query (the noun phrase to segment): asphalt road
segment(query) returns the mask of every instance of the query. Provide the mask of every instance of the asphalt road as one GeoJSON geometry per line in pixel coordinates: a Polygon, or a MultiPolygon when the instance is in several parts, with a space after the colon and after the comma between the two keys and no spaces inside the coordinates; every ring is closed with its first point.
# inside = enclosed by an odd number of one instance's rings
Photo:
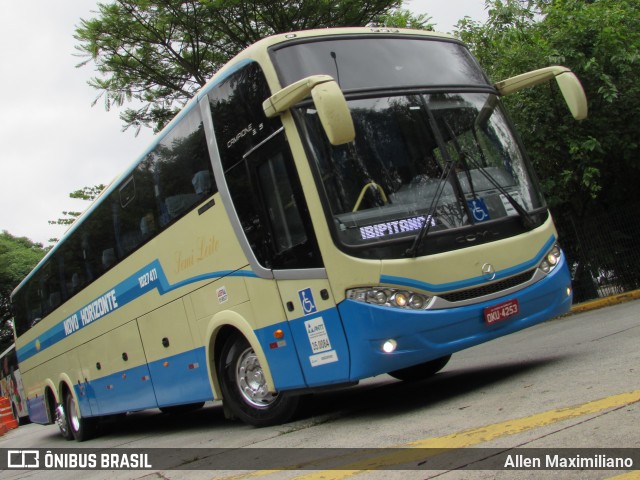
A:
{"type": "Polygon", "coordinates": [[[366,479],[417,478],[457,479],[462,478],[535,478],[640,479],[640,301],[626,303],[565,317],[457,354],[443,371],[427,381],[407,383],[382,375],[345,390],[306,397],[303,409],[294,421],[281,426],[258,429],[224,419],[221,406],[215,402],[196,412],[180,416],[165,415],[156,410],[134,413],[103,427],[101,436],[85,443],[66,442],[59,435],[56,426],[27,425],[0,436],[0,449],[76,448],[75,452],[108,452],[107,448],[126,448],[135,453],[148,448],[163,448],[161,467],[130,471],[5,470],[0,478],[58,479],[75,478],[103,479],[138,478],[150,479],[221,478],[336,480],[353,477],[366,479]],[[511,469],[520,457],[558,455],[559,461],[613,452],[599,449],[627,449],[620,454],[636,459],[632,468],[564,470],[511,469]],[[274,459],[286,466],[303,465],[303,469],[289,470],[274,467],[274,459]],[[305,461],[318,461],[317,455],[330,459],[310,466],[305,461]],[[191,470],[164,469],[167,465],[191,470]]]}

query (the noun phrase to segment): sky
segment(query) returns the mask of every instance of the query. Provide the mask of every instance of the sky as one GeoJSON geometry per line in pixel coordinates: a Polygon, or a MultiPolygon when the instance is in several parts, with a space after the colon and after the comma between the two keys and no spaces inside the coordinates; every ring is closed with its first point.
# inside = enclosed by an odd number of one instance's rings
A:
{"type": "MultiPolygon", "coordinates": [[[[143,129],[137,137],[132,129],[122,132],[122,123],[116,110],[106,111],[101,100],[91,106],[99,92],[88,85],[87,81],[95,74],[92,66],[75,68],[82,59],[76,55],[73,33],[81,18],[88,19],[95,16],[97,2],[93,0],[31,0],[21,1],[1,0],[0,5],[0,231],[6,230],[14,236],[25,237],[48,246],[50,238],[61,238],[66,227],[47,223],[61,217],[63,211],[82,211],[88,206],[88,202],[69,198],[69,193],[87,186],[109,183],[137,159],[153,140],[152,131],[143,129]]],[[[406,0],[404,6],[416,14],[427,13],[439,31],[451,32],[458,20],[466,16],[482,21],[487,18],[483,0],[406,0]]]]}

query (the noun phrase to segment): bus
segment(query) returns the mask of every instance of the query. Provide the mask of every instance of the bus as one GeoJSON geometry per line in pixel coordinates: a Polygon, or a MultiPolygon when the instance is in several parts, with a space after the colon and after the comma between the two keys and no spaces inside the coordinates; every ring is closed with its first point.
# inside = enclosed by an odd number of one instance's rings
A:
{"type": "Polygon", "coordinates": [[[259,427],[290,421],[304,393],[353,385],[362,379],[385,374],[404,380],[424,379],[443,368],[453,353],[543,322],[569,310],[572,299],[570,276],[552,220],[529,160],[501,104],[500,97],[554,79],[575,119],[587,116],[586,98],[577,77],[566,67],[548,67],[492,84],[465,45],[451,36],[422,31],[363,27],[295,32],[268,37],[247,48],[218,71],[127,171],[112,183],[13,292],[16,343],[32,422],[57,423],[63,436],[81,441],[94,436],[100,418],[154,407],[169,411],[199,407],[209,400],[221,400],[225,416],[259,427]]]}
{"type": "Polygon", "coordinates": [[[13,417],[21,423],[26,423],[28,420],[28,415],[27,404],[17,358],[15,344],[13,344],[0,354],[0,396],[10,399],[13,417]]]}

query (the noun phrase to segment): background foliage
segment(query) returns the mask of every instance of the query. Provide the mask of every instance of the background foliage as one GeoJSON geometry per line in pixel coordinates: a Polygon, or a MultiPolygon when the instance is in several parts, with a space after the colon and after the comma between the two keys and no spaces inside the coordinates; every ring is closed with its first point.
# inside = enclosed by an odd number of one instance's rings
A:
{"type": "Polygon", "coordinates": [[[464,18],[458,25],[459,36],[468,43],[493,80],[500,80],[522,72],[554,64],[566,65],[578,75],[587,94],[589,105],[589,119],[578,123],[571,119],[556,87],[550,83],[504,99],[529,152],[560,232],[562,242],[572,261],[574,282],[578,300],[595,296],[594,280],[604,277],[625,277],[626,289],[639,287],[640,267],[637,262],[628,263],[629,242],[640,234],[640,227],[634,212],[627,212],[628,223],[622,231],[620,221],[613,221],[613,212],[624,211],[631,202],[637,202],[635,195],[640,177],[640,121],[637,114],[640,109],[640,85],[637,81],[640,71],[640,3],[636,0],[494,0],[485,2],[490,16],[484,25],[464,18]],[[584,231],[607,233],[596,250],[584,248],[580,239],[584,231]]]}
{"type": "Polygon", "coordinates": [[[100,73],[89,82],[97,90],[107,109],[114,105],[132,104],[121,115],[125,128],[150,127],[158,132],[215,72],[242,49],[267,36],[288,31],[341,26],[363,26],[371,22],[388,20],[399,25],[420,28],[428,27],[427,17],[423,15],[415,16],[406,11],[399,10],[402,0],[125,0],[116,0],[110,3],[99,4],[98,16],[90,19],[82,19],[75,35],[79,55],[85,59],[80,65],[92,65],[100,73]]]}
{"type": "Polygon", "coordinates": [[[13,290],[47,252],[42,245],[23,237],[15,237],[4,230],[0,235],[0,354],[13,342],[13,336],[11,324],[12,315],[10,305],[10,296],[13,290]]]}

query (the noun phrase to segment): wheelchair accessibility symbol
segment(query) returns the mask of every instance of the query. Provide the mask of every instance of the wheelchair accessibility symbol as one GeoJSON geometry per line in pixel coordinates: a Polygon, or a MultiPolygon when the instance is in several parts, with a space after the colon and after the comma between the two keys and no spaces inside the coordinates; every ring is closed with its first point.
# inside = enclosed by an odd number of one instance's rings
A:
{"type": "Polygon", "coordinates": [[[302,308],[304,314],[307,315],[316,312],[317,310],[313,296],[310,288],[306,288],[306,289],[298,291],[298,293],[302,308]]]}
{"type": "Polygon", "coordinates": [[[480,222],[485,221],[490,219],[490,215],[487,207],[483,199],[479,198],[475,198],[467,201],[468,205],[473,217],[476,222],[480,222]]]}

